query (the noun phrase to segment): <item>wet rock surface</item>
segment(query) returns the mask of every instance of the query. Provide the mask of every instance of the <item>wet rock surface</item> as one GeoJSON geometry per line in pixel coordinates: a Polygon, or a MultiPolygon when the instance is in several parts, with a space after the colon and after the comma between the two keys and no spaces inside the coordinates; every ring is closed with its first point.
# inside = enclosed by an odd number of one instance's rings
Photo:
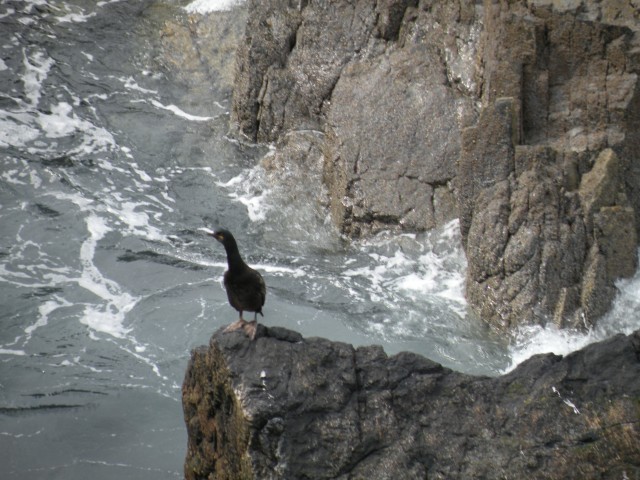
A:
{"type": "Polygon", "coordinates": [[[553,321],[562,327],[591,326],[608,309],[615,294],[615,280],[636,271],[640,196],[640,163],[636,160],[640,137],[640,3],[632,2],[588,1],[550,2],[541,0],[485,2],[468,1],[290,2],[274,0],[267,2],[250,1],[247,30],[238,52],[232,118],[235,130],[252,140],[272,142],[295,130],[317,131],[315,150],[323,153],[323,176],[332,218],[342,233],[357,238],[385,230],[421,231],[459,217],[469,265],[466,291],[472,308],[497,328],[553,321]]]}
{"type": "Polygon", "coordinates": [[[214,334],[208,347],[194,349],[183,385],[183,406],[190,439],[184,474],[187,479],[255,479],[448,478],[634,478],[640,474],[640,331],[628,336],[619,335],[566,356],[540,355],[530,359],[511,372],[498,378],[475,377],[455,372],[416,354],[402,353],[388,357],[379,346],[359,347],[318,338],[304,338],[290,330],[260,326],[255,342],[240,333],[214,334]]]}

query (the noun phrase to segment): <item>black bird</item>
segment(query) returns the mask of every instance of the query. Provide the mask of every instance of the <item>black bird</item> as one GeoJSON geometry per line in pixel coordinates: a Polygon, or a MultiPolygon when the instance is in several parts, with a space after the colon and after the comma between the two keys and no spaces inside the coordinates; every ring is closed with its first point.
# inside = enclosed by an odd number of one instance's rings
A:
{"type": "Polygon", "coordinates": [[[209,234],[223,245],[226,251],[228,265],[228,269],[224,274],[224,284],[230,305],[239,312],[240,318],[226,328],[225,333],[241,329],[253,340],[257,329],[257,314],[263,315],[262,310],[266,296],[266,288],[265,283],[260,273],[248,266],[242,259],[235,239],[229,231],[221,229],[209,234]],[[249,322],[243,319],[243,311],[255,312],[254,320],[249,322]]]}

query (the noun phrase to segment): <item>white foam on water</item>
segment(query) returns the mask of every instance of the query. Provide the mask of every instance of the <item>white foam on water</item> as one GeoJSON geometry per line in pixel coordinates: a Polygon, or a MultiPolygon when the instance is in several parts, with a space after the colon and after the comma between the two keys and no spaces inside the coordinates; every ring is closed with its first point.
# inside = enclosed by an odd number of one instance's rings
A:
{"type": "Polygon", "coordinates": [[[29,122],[33,121],[27,115],[13,114],[0,110],[0,146],[5,147],[11,146],[20,147],[25,147],[28,143],[37,139],[40,135],[39,129],[23,122],[23,116],[29,122]]]}
{"type": "Polygon", "coordinates": [[[31,289],[56,287],[68,281],[71,269],[64,265],[59,265],[58,259],[50,257],[36,242],[22,238],[20,231],[24,227],[20,227],[10,247],[7,255],[0,264],[0,281],[18,287],[26,287],[31,289]],[[33,264],[29,259],[38,258],[38,264],[33,264]]]}
{"type": "MultiPolygon", "coordinates": [[[[163,377],[151,351],[134,337],[130,314],[140,299],[103,273],[101,245],[106,245],[107,235],[134,236],[147,240],[166,242],[166,236],[153,223],[165,212],[173,211],[166,203],[175,201],[165,192],[156,196],[143,194],[154,187],[152,177],[136,163],[129,149],[118,146],[110,131],[100,126],[99,110],[87,103],[89,99],[108,100],[107,93],[80,98],[71,84],[62,84],[53,74],[57,64],[45,49],[35,45],[19,46],[24,40],[15,35],[10,46],[4,46],[20,63],[12,73],[16,81],[11,89],[0,95],[3,101],[0,110],[0,147],[14,147],[34,157],[27,161],[5,156],[0,163],[0,182],[12,185],[5,190],[13,203],[0,205],[0,214],[15,217],[22,210],[26,220],[22,226],[16,224],[15,239],[0,263],[0,280],[19,294],[34,295],[33,313],[22,323],[14,345],[0,345],[0,355],[29,356],[29,342],[49,334],[61,312],[72,316],[77,328],[86,329],[90,338],[98,342],[111,341],[151,368],[158,376],[163,377]],[[82,234],[82,222],[75,230],[70,228],[70,216],[86,223],[87,238],[69,242],[69,254],[60,256],[60,233],[69,228],[71,235],[82,234]],[[58,221],[46,218],[46,206],[65,215],[58,230],[58,221]],[[50,229],[52,238],[35,239],[50,229]],[[115,188],[116,183],[123,176],[128,177],[115,188]],[[63,256],[68,265],[59,266],[63,256]],[[38,300],[42,294],[48,295],[44,301],[38,300]],[[33,206],[44,206],[41,213],[33,206]],[[50,191],[40,191],[55,184],[50,191]],[[72,163],[67,164],[64,157],[69,157],[72,163]]],[[[70,4],[56,4],[43,0],[22,3],[23,15],[36,5],[48,5],[53,13],[41,15],[61,23],[85,22],[95,15],[70,4]]],[[[123,81],[128,94],[156,95],[158,91],[145,89],[130,78],[123,81]]],[[[81,364],[85,355],[60,360],[55,366],[65,367],[80,366],[98,372],[93,366],[81,364]]],[[[170,104],[163,109],[188,120],[203,121],[210,118],[191,115],[170,104]]],[[[0,62],[0,72],[11,69],[9,60],[0,62]]],[[[95,60],[91,54],[82,51],[84,63],[95,60]]],[[[100,79],[89,71],[86,78],[100,79]]],[[[36,21],[27,17],[27,23],[36,21]]]]}
{"type": "Polygon", "coordinates": [[[47,77],[49,71],[55,62],[41,50],[36,50],[32,55],[28,56],[25,50],[23,53],[23,64],[25,70],[21,77],[24,87],[25,94],[29,102],[32,107],[37,107],[41,96],[41,90],[43,82],[47,77]]]}
{"type": "Polygon", "coordinates": [[[15,14],[15,10],[12,8],[7,8],[7,11],[4,13],[0,13],[0,19],[11,16],[11,15],[15,14]]]}
{"type": "Polygon", "coordinates": [[[26,26],[32,25],[36,23],[36,21],[34,18],[28,17],[23,17],[18,19],[19,20],[17,21],[26,26]]]}
{"type": "Polygon", "coordinates": [[[25,177],[25,174],[22,170],[13,169],[3,172],[2,173],[1,178],[8,183],[16,185],[25,185],[28,183],[20,179],[25,177]]]}
{"type": "Polygon", "coordinates": [[[62,307],[68,307],[72,305],[71,303],[55,295],[53,300],[49,300],[38,307],[39,317],[36,322],[24,329],[26,336],[25,343],[30,339],[36,329],[47,325],[50,314],[62,307]]]}
{"type": "Polygon", "coordinates": [[[27,13],[31,11],[35,6],[40,6],[47,5],[49,0],[23,0],[22,4],[25,4],[25,7],[24,12],[27,13]]]}
{"type": "Polygon", "coordinates": [[[99,167],[105,170],[110,171],[116,171],[123,174],[127,175],[127,170],[123,168],[115,166],[110,162],[103,159],[99,159],[97,163],[99,167]]]}
{"type": "MultiPolygon", "coordinates": [[[[99,218],[106,213],[119,224],[119,234],[137,236],[151,241],[168,242],[166,235],[157,227],[153,226],[150,221],[150,214],[147,210],[155,205],[148,202],[140,201],[132,201],[119,192],[108,190],[102,194],[98,200],[89,199],[82,195],[56,191],[48,193],[58,199],[72,202],[83,211],[90,212],[99,218]]],[[[109,170],[107,161],[98,164],[103,168],[109,170]]],[[[129,174],[125,169],[116,169],[122,173],[129,174]]],[[[158,217],[162,213],[154,212],[154,216],[158,217]]],[[[163,205],[161,201],[156,205],[163,205]]]]}
{"type": "Polygon", "coordinates": [[[117,193],[112,193],[109,197],[105,198],[106,210],[117,218],[125,228],[119,230],[126,235],[138,236],[153,241],[165,242],[168,241],[166,235],[158,228],[150,224],[150,219],[149,215],[144,209],[151,205],[147,202],[136,202],[124,199],[117,193]]]}
{"type": "Polygon", "coordinates": [[[553,325],[549,325],[545,327],[534,325],[518,327],[509,349],[512,363],[504,372],[508,372],[514,369],[517,365],[526,360],[534,355],[544,353],[553,353],[559,355],[566,355],[596,341],[592,332],[585,333],[577,330],[565,329],[560,329],[553,325]]]}
{"type": "Polygon", "coordinates": [[[68,3],[64,2],[62,6],[68,13],[60,16],[56,16],[56,20],[60,23],[85,23],[88,19],[98,15],[94,12],[87,14],[80,8],[76,6],[69,5],[68,3]],[[74,11],[70,11],[73,9],[74,11]]]}
{"type": "Polygon", "coordinates": [[[73,136],[80,131],[82,141],[74,148],[67,151],[68,155],[85,154],[89,154],[110,151],[116,148],[116,143],[111,133],[104,128],[98,127],[91,122],[77,116],[71,109],[69,104],[62,103],[52,107],[52,115],[39,115],[38,121],[47,137],[54,138],[73,136]]]}
{"type": "Polygon", "coordinates": [[[51,138],[58,138],[70,135],[71,134],[78,129],[77,118],[73,118],[73,107],[64,101],[50,107],[51,114],[40,116],[37,117],[37,121],[41,128],[44,132],[46,137],[51,138]]]}
{"type": "MultiPolygon", "coordinates": [[[[36,170],[31,167],[28,161],[23,159],[9,158],[4,157],[1,161],[0,170],[2,170],[0,177],[8,183],[16,185],[25,186],[29,185],[37,189],[42,185],[43,180],[36,170]]],[[[27,204],[23,202],[23,210],[27,204]]]]}
{"type": "Polygon", "coordinates": [[[81,23],[85,22],[90,18],[96,16],[96,12],[93,12],[89,14],[79,13],[70,13],[60,17],[57,17],[57,21],[60,23],[81,23]]]}
{"type": "Polygon", "coordinates": [[[105,333],[117,338],[125,338],[132,330],[124,326],[125,315],[135,306],[139,299],[122,290],[117,283],[103,276],[94,263],[94,258],[97,244],[105,235],[111,231],[103,218],[92,213],[86,218],[87,228],[91,237],[84,241],[80,249],[80,258],[82,266],[82,271],[77,283],[82,287],[95,295],[102,300],[102,304],[94,304],[86,305],[80,322],[97,332],[105,333]]]}
{"type": "MultiPolygon", "coordinates": [[[[303,295],[308,302],[335,303],[342,310],[346,301],[352,311],[359,314],[359,327],[384,340],[417,340],[431,334],[435,324],[440,332],[446,330],[454,332],[456,327],[444,325],[451,322],[461,325],[467,314],[467,304],[464,294],[466,260],[460,239],[459,222],[456,220],[431,233],[418,235],[407,234],[401,235],[385,233],[366,241],[351,243],[353,251],[346,254],[342,268],[328,265],[329,269],[308,266],[297,270],[294,274],[308,278],[303,295]]],[[[225,181],[215,180],[216,185],[226,190],[229,198],[244,205],[250,221],[263,225],[284,220],[290,222],[285,234],[290,247],[300,243],[302,249],[309,248],[316,249],[320,244],[330,249],[341,248],[339,239],[331,227],[320,223],[319,213],[306,203],[319,200],[300,193],[280,190],[278,181],[270,182],[270,174],[259,164],[225,181]],[[302,234],[293,236],[291,222],[296,222],[302,234]],[[333,234],[337,237],[335,243],[328,240],[333,234]],[[299,212],[305,212],[301,218],[295,217],[299,212]]],[[[285,173],[289,182],[300,175],[304,185],[309,185],[308,171],[300,172],[293,169],[285,173]]]]}
{"type": "Polygon", "coordinates": [[[136,358],[143,363],[147,365],[151,368],[155,375],[165,381],[169,380],[169,378],[161,373],[159,368],[155,362],[137,352],[143,352],[146,348],[138,343],[134,343],[133,349],[129,348],[124,345],[118,345],[121,349],[130,355],[136,358]]]}
{"type": "Polygon", "coordinates": [[[466,261],[460,240],[458,220],[453,220],[440,229],[436,229],[429,233],[425,239],[418,240],[415,235],[404,235],[405,242],[410,242],[413,250],[426,250],[426,252],[416,257],[415,253],[408,254],[402,251],[402,242],[393,237],[377,239],[364,243],[363,247],[383,250],[391,246],[393,253],[368,253],[371,260],[370,264],[357,268],[350,268],[343,271],[342,275],[346,277],[361,277],[367,279],[371,286],[372,291],[377,293],[381,298],[387,297],[390,291],[415,301],[419,301],[429,295],[436,296],[451,304],[460,316],[465,316],[467,303],[464,294],[464,283],[466,267],[466,261]]]}
{"type": "Polygon", "coordinates": [[[59,155],[59,148],[55,142],[37,140],[41,138],[46,139],[73,138],[75,146],[66,151],[66,155],[87,154],[113,150],[116,143],[111,133],[104,128],[98,127],[88,120],[77,115],[73,108],[81,103],[79,98],[72,98],[73,105],[68,102],[63,101],[50,105],[46,113],[38,108],[42,94],[42,88],[51,68],[55,63],[44,51],[35,49],[31,52],[22,49],[24,71],[20,77],[24,86],[24,95],[26,102],[22,97],[11,98],[17,106],[10,111],[0,109],[0,146],[27,147],[27,152],[33,155],[41,155],[49,153],[59,155]]]}
{"type": "Polygon", "coordinates": [[[273,274],[286,274],[295,278],[304,277],[306,274],[305,270],[301,268],[292,268],[275,265],[259,263],[254,263],[253,267],[261,271],[273,274]]]}
{"type": "Polygon", "coordinates": [[[560,329],[552,324],[545,326],[525,326],[518,328],[509,348],[512,363],[504,372],[512,371],[517,365],[536,354],[552,353],[563,356],[580,349],[592,343],[604,340],[618,333],[628,335],[640,328],[640,268],[633,278],[620,280],[616,283],[618,294],[609,313],[599,320],[594,328],[588,330],[560,329]]]}
{"type": "MultiPolygon", "coordinates": [[[[146,172],[141,169],[140,168],[136,162],[131,162],[130,166],[133,170],[140,178],[143,182],[147,182],[148,183],[152,181],[152,179],[146,172]]],[[[121,150],[126,151],[124,148],[121,150]]]]}
{"type": "MultiPolygon", "coordinates": [[[[104,276],[95,263],[95,257],[98,244],[104,237],[115,230],[109,224],[117,219],[124,223],[126,228],[118,228],[118,233],[138,235],[147,238],[159,239],[164,237],[156,228],[149,225],[149,217],[146,213],[135,210],[143,204],[130,201],[119,201],[119,197],[106,199],[113,207],[86,198],[80,194],[71,194],[60,192],[54,192],[53,197],[71,202],[80,208],[80,211],[86,214],[86,224],[89,237],[81,244],[79,254],[81,266],[80,271],[75,278],[72,272],[55,276],[51,273],[44,276],[58,283],[75,282],[82,288],[94,295],[97,299],[91,303],[85,302],[79,322],[90,329],[90,337],[97,341],[102,339],[95,334],[105,334],[116,339],[123,340],[134,347],[124,347],[121,343],[117,345],[150,366],[157,375],[161,377],[159,370],[153,361],[140,354],[147,349],[132,336],[132,329],[126,326],[127,314],[136,306],[140,299],[123,290],[118,283],[104,276]],[[104,216],[111,213],[112,217],[104,216]]],[[[59,297],[55,297],[55,301],[48,301],[40,307],[40,318],[25,331],[29,337],[36,329],[46,325],[49,315],[56,309],[72,305],[59,297]]]]}
{"type": "Polygon", "coordinates": [[[250,220],[255,223],[264,221],[268,213],[273,207],[270,201],[270,197],[271,191],[264,186],[264,170],[259,164],[253,168],[245,170],[236,176],[225,182],[216,181],[216,185],[226,189],[230,198],[244,205],[247,209],[247,213],[250,220]]]}
{"type": "MultiPolygon", "coordinates": [[[[171,213],[175,211],[175,209],[159,199],[152,195],[148,194],[144,196],[161,207],[166,211],[171,213]]],[[[166,192],[162,192],[162,195],[164,199],[170,202],[174,202],[175,204],[175,199],[171,198],[166,192]]]]}
{"type": "Polygon", "coordinates": [[[23,350],[16,350],[10,349],[0,348],[0,355],[8,355],[21,356],[25,356],[26,352],[23,350]]]}
{"type": "Polygon", "coordinates": [[[41,188],[42,184],[42,180],[38,174],[35,170],[29,170],[29,177],[31,186],[33,186],[36,190],[41,188]]]}
{"type": "MultiPolygon", "coordinates": [[[[38,288],[49,288],[72,283],[76,284],[96,297],[95,301],[79,303],[85,307],[78,321],[90,328],[92,338],[99,340],[94,333],[102,333],[118,339],[124,339],[133,344],[137,352],[145,351],[135,347],[138,343],[130,334],[132,330],[125,325],[126,316],[135,306],[140,299],[124,291],[118,283],[105,277],[94,262],[98,242],[113,230],[109,225],[109,218],[104,216],[108,211],[104,204],[86,198],[80,193],[51,192],[54,198],[71,202],[86,216],[86,225],[89,236],[81,245],[79,254],[81,267],[79,273],[67,266],[56,266],[56,259],[51,257],[37,244],[29,240],[24,240],[18,233],[10,254],[11,261],[19,270],[9,269],[9,262],[0,263],[0,280],[19,287],[38,288]],[[40,258],[40,264],[25,267],[21,267],[24,258],[34,258],[40,258]]],[[[38,307],[38,319],[24,329],[25,337],[22,345],[27,344],[37,330],[46,326],[52,313],[61,308],[70,307],[74,305],[60,295],[54,295],[52,299],[46,301],[38,307]]],[[[133,230],[147,234],[145,228],[149,228],[147,215],[135,210],[138,204],[134,202],[123,202],[117,215],[133,230]]],[[[145,363],[154,364],[150,360],[146,359],[145,363]]],[[[152,237],[160,236],[152,233],[152,237]]]]}
{"type": "Polygon", "coordinates": [[[85,197],[79,194],[71,194],[64,192],[57,191],[53,191],[48,194],[57,199],[71,202],[77,206],[81,210],[87,210],[94,204],[94,200],[85,197]]]}
{"type": "Polygon", "coordinates": [[[228,11],[244,3],[244,0],[195,0],[183,8],[189,13],[196,14],[202,14],[202,15],[214,12],[223,11],[228,11]]]}
{"type": "Polygon", "coordinates": [[[121,78],[118,80],[122,81],[126,89],[136,91],[147,94],[154,94],[155,96],[159,92],[156,90],[147,89],[142,87],[137,83],[133,77],[130,76],[125,78],[121,78]]]}
{"type": "MultiPolygon", "coordinates": [[[[638,270],[632,278],[620,280],[615,284],[618,289],[618,294],[614,302],[611,310],[598,324],[597,330],[608,336],[618,333],[622,333],[629,335],[640,327],[640,266],[638,270]]],[[[640,257],[640,249],[638,254],[640,257]]]]}
{"type": "Polygon", "coordinates": [[[158,101],[153,99],[149,100],[149,101],[154,107],[169,111],[180,117],[190,121],[202,122],[207,121],[214,119],[214,117],[210,117],[198,116],[187,113],[178,107],[172,104],[170,105],[165,105],[158,101]]]}
{"type": "Polygon", "coordinates": [[[104,7],[102,6],[115,3],[119,3],[123,1],[129,1],[127,0],[111,0],[105,1],[107,0],[102,0],[100,1],[95,4],[99,7],[104,7]]]}
{"type": "Polygon", "coordinates": [[[211,267],[223,269],[227,268],[227,262],[213,261],[206,257],[199,255],[187,254],[178,250],[172,250],[165,253],[166,255],[174,258],[180,260],[206,267],[211,267]]]}

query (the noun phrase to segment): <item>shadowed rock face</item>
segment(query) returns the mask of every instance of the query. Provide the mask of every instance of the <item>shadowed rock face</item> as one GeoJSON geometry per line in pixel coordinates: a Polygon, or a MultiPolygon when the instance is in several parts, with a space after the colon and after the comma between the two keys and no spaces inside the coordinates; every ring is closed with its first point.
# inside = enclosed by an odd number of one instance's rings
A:
{"type": "Polygon", "coordinates": [[[640,473],[640,331],[628,336],[620,335],[562,358],[551,354],[534,357],[509,374],[497,378],[475,377],[457,373],[410,352],[387,357],[379,346],[357,348],[319,338],[304,339],[294,331],[260,326],[256,340],[251,342],[242,333],[214,334],[209,346],[194,350],[183,384],[183,404],[189,439],[185,471],[186,479],[343,479],[368,478],[382,479],[553,478],[563,479],[606,478],[636,478],[640,473]]]}
{"type": "Polygon", "coordinates": [[[386,229],[416,231],[432,228],[459,217],[468,260],[467,297],[478,314],[498,328],[552,321],[561,326],[590,326],[608,309],[615,293],[614,281],[636,271],[640,200],[640,1],[551,1],[546,0],[492,1],[348,1],[326,2],[250,1],[246,36],[238,51],[232,118],[236,130],[253,140],[272,142],[295,130],[315,130],[313,151],[323,151],[323,180],[328,189],[331,217],[343,234],[358,238],[386,229]]]}

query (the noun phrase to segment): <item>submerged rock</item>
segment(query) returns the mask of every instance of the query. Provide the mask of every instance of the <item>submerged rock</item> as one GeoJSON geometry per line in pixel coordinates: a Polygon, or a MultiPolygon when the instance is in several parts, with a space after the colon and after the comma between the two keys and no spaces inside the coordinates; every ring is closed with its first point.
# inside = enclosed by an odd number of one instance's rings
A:
{"type": "Polygon", "coordinates": [[[619,335],[564,357],[551,354],[534,356],[510,373],[497,378],[477,377],[457,373],[418,355],[406,352],[389,357],[377,346],[355,348],[350,345],[319,338],[303,339],[296,331],[260,326],[255,342],[240,333],[214,334],[208,346],[193,350],[183,385],[183,405],[188,434],[188,450],[185,465],[185,479],[374,479],[561,478],[636,478],[640,473],[640,330],[629,336],[619,335]]]}

